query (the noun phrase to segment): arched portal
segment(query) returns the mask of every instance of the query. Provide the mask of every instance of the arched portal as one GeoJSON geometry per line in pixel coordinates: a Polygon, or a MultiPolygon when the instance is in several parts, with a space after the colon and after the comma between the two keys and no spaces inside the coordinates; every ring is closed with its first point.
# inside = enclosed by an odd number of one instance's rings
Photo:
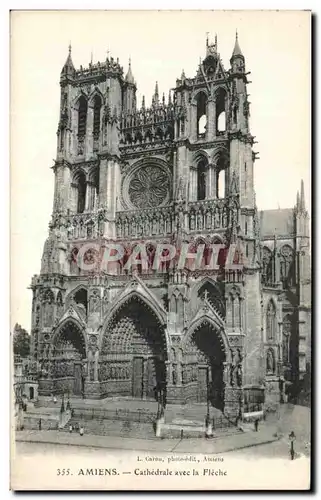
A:
{"type": "Polygon", "coordinates": [[[156,399],[159,388],[166,392],[166,372],[167,350],[164,329],[155,313],[144,301],[133,295],[129,300],[118,309],[109,323],[103,337],[99,363],[99,378],[105,394],[112,395],[130,396],[139,399],[156,399]]]}
{"type": "Polygon", "coordinates": [[[195,377],[197,381],[196,392],[196,400],[200,403],[207,403],[216,408],[222,411],[224,410],[224,363],[226,360],[226,355],[224,345],[220,333],[216,327],[208,321],[205,321],[190,334],[188,343],[185,349],[185,358],[188,359],[190,364],[197,367],[197,373],[195,377]]]}
{"type": "Polygon", "coordinates": [[[78,325],[75,321],[72,320],[65,322],[54,338],[51,361],[52,378],[54,379],[54,385],[57,392],[67,392],[76,395],[84,395],[84,383],[85,379],[84,366],[84,362],[86,358],[86,347],[83,333],[78,325]]]}

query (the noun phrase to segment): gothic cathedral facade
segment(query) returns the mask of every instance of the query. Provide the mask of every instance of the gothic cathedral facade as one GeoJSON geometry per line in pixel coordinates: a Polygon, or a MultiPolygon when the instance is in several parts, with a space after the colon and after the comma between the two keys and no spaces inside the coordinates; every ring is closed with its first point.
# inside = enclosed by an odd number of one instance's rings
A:
{"type": "Polygon", "coordinates": [[[194,77],[186,77],[184,71],[167,97],[159,95],[157,82],[150,108],[136,102],[136,86],[130,63],[126,77],[118,61],[112,58],[76,70],[72,62],[71,47],[60,77],[61,95],[60,116],[57,134],[57,155],[53,169],[55,180],[53,212],[44,248],[40,274],[32,278],[32,354],[39,367],[39,394],[67,393],[95,399],[116,396],[143,399],[155,398],[155,389],[159,384],[166,389],[167,403],[208,402],[228,414],[251,413],[282,402],[286,391],[299,386],[310,366],[310,292],[309,219],[305,205],[303,185],[293,208],[259,211],[256,205],[253,170],[257,154],[253,150],[254,139],[249,128],[250,105],[247,92],[248,76],[237,36],[228,71],[224,67],[215,43],[206,42],[206,54],[194,77]],[[154,261],[156,244],[180,246],[188,243],[190,255],[203,245],[203,264],[197,268],[186,265],[183,269],[165,263],[162,269],[149,268],[143,272],[139,264],[126,270],[124,265],[138,243],[144,245],[149,261],[154,261]],[[219,254],[219,266],[209,270],[207,264],[213,244],[221,244],[228,248],[241,242],[245,253],[244,264],[235,271],[224,265],[224,252],[219,254]],[[101,271],[97,263],[110,242],[121,244],[125,252],[112,267],[101,271]],[[80,266],[80,252],[89,267],[80,266]]]}

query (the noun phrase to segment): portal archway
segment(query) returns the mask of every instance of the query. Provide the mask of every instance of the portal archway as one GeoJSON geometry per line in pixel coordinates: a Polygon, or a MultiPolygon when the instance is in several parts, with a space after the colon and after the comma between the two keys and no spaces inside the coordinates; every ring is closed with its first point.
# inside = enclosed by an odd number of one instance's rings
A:
{"type": "Polygon", "coordinates": [[[73,320],[67,320],[60,328],[53,340],[51,359],[51,375],[54,381],[54,386],[57,392],[67,392],[78,396],[84,394],[84,387],[85,379],[84,364],[86,357],[86,346],[84,336],[80,326],[73,320]]]}
{"type": "Polygon", "coordinates": [[[99,360],[99,378],[104,394],[109,395],[131,396],[138,399],[155,399],[159,388],[166,391],[166,372],[167,348],[164,328],[155,312],[145,302],[134,294],[117,310],[107,325],[102,341],[99,360]]]}
{"type": "Polygon", "coordinates": [[[189,334],[185,348],[185,358],[189,364],[193,365],[192,372],[197,368],[194,379],[197,383],[195,397],[198,403],[208,403],[212,406],[222,411],[224,410],[224,392],[225,388],[224,379],[224,365],[227,357],[224,342],[218,329],[212,322],[206,320],[202,322],[193,330],[189,334]]]}

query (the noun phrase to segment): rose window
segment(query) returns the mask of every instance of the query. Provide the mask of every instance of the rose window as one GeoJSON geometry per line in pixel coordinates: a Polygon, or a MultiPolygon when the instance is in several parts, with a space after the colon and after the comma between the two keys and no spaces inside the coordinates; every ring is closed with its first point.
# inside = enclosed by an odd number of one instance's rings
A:
{"type": "Polygon", "coordinates": [[[130,182],[128,192],[129,198],[132,204],[138,208],[156,207],[165,202],[169,192],[169,180],[168,176],[164,170],[157,166],[145,166],[147,167],[142,167],[135,172],[130,182]]]}

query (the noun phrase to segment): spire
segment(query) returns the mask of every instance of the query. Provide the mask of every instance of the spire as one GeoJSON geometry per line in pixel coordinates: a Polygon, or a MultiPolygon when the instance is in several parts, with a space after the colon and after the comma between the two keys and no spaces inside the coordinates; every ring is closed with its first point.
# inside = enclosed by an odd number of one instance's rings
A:
{"type": "Polygon", "coordinates": [[[171,92],[169,89],[168,99],[168,103],[169,105],[172,104],[171,92]]]}
{"type": "Polygon", "coordinates": [[[300,209],[303,211],[305,211],[305,201],[304,186],[304,182],[302,178],[301,183],[301,188],[300,205],[300,209]]]}
{"type": "Polygon", "coordinates": [[[186,76],[185,75],[184,69],[182,69],[181,79],[182,81],[185,80],[186,76]]]}
{"type": "Polygon", "coordinates": [[[164,107],[165,105],[165,93],[163,92],[162,99],[162,103],[164,107]]]}
{"type": "Polygon", "coordinates": [[[127,83],[134,84],[134,79],[131,68],[131,58],[129,58],[129,65],[127,74],[125,79],[127,83]]]}
{"type": "Polygon", "coordinates": [[[141,109],[145,109],[145,96],[142,96],[142,102],[141,109]]]}
{"type": "Polygon", "coordinates": [[[297,192],[296,207],[297,211],[299,209],[300,205],[300,195],[298,190],[297,192]]]}
{"type": "Polygon", "coordinates": [[[159,94],[158,83],[156,80],[155,89],[153,100],[153,104],[157,106],[159,102],[159,94]]]}
{"type": "Polygon", "coordinates": [[[72,60],[71,56],[71,52],[72,46],[71,48],[71,43],[69,43],[68,50],[68,56],[64,65],[62,69],[61,74],[66,74],[71,75],[73,74],[75,70],[72,60]]]}
{"type": "Polygon", "coordinates": [[[236,29],[236,35],[234,49],[232,54],[232,58],[235,57],[240,57],[244,58],[244,57],[240,48],[240,46],[238,40],[238,33],[236,29]]]}

